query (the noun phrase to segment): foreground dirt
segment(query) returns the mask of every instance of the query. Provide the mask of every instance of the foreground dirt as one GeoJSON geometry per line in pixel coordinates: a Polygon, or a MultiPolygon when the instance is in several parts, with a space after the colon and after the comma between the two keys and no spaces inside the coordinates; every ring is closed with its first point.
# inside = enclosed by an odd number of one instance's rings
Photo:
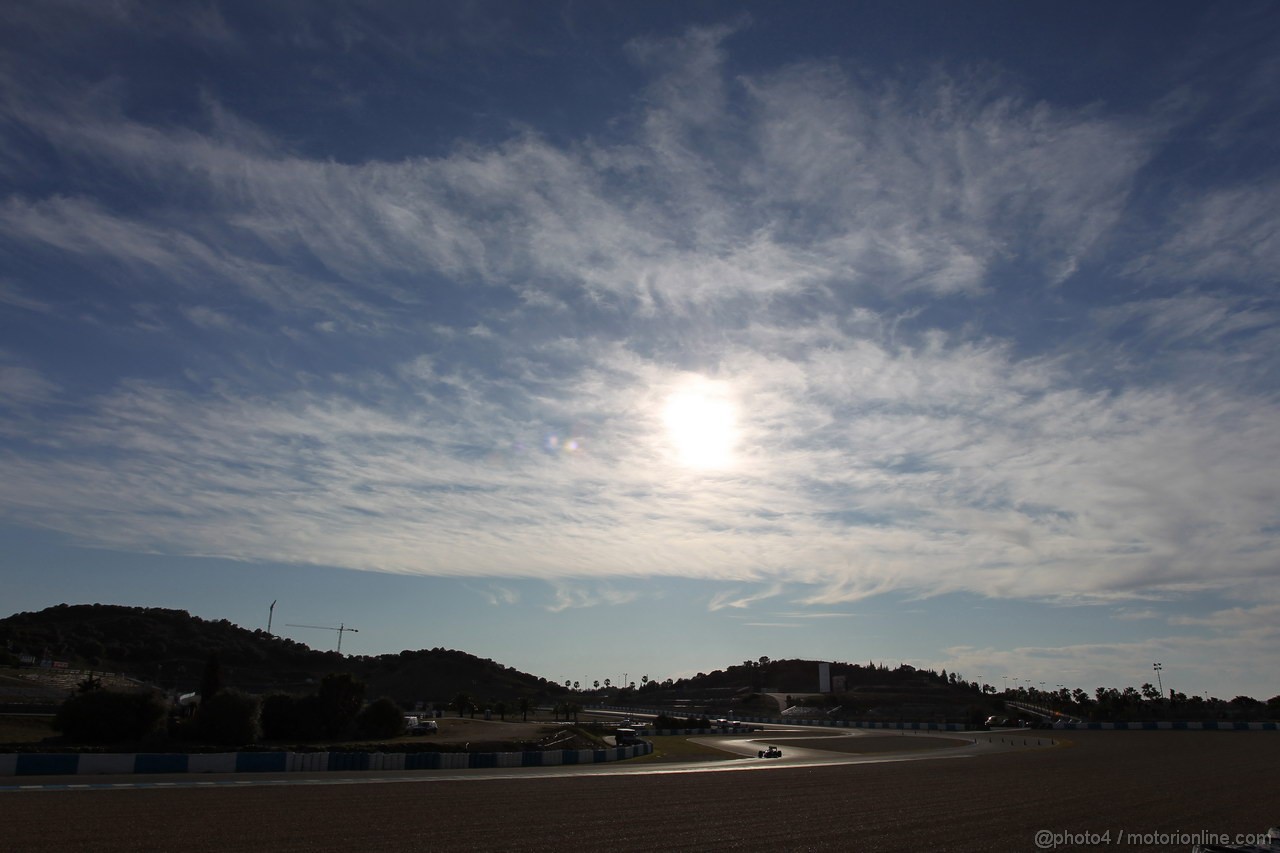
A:
{"type": "MultiPolygon", "coordinates": [[[[227,851],[608,850],[613,851],[706,850],[1036,851],[1035,832],[1111,833],[1113,850],[1190,850],[1190,844],[1126,843],[1124,833],[1193,832],[1257,833],[1280,821],[1280,736],[1274,732],[1088,732],[1071,734],[1071,745],[1050,749],[905,763],[737,772],[294,787],[0,793],[0,838],[6,851],[227,851]]],[[[1057,850],[1089,850],[1093,845],[1064,843],[1057,850]]]]}

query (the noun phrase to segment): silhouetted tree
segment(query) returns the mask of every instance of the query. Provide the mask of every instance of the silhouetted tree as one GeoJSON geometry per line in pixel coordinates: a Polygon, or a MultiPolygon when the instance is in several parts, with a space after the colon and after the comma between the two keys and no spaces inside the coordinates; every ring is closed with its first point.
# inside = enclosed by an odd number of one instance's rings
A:
{"type": "Polygon", "coordinates": [[[397,703],[388,697],[381,697],[368,705],[360,711],[356,718],[357,727],[363,736],[373,738],[392,738],[403,734],[405,730],[405,720],[403,711],[397,703]]]}
{"type": "Polygon", "coordinates": [[[202,703],[214,696],[223,689],[224,683],[223,674],[218,652],[211,652],[207,658],[200,682],[199,692],[202,703]]]}
{"type": "Polygon", "coordinates": [[[330,737],[337,737],[348,729],[361,709],[364,700],[365,684],[348,673],[331,673],[322,679],[317,696],[320,716],[326,735],[330,737]]]}
{"type": "Polygon", "coordinates": [[[63,733],[69,740],[86,743],[105,743],[135,741],[159,729],[165,719],[166,707],[156,695],[149,693],[127,693],[105,690],[93,690],[88,692],[72,694],[59,708],[54,718],[54,728],[63,733]]]}
{"type": "Polygon", "coordinates": [[[91,671],[88,676],[83,680],[77,683],[76,690],[77,693],[87,693],[104,688],[100,677],[95,678],[94,674],[91,671]]]}
{"type": "Polygon", "coordinates": [[[254,743],[260,735],[258,700],[237,690],[222,689],[210,697],[202,699],[196,722],[200,736],[207,742],[230,746],[240,746],[254,743]]]}

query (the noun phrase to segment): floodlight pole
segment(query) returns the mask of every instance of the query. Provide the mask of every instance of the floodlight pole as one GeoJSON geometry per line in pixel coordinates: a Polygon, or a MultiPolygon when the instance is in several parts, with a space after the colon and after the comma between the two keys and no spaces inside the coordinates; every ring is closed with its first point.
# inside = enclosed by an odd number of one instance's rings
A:
{"type": "Polygon", "coordinates": [[[273,614],[274,608],[277,602],[274,599],[269,608],[269,617],[267,631],[268,635],[271,635],[271,631],[273,614]]]}
{"type": "Polygon", "coordinates": [[[1163,667],[1162,663],[1158,662],[1153,663],[1153,669],[1157,676],[1159,690],[1162,699],[1164,698],[1161,675],[1163,667]]]}

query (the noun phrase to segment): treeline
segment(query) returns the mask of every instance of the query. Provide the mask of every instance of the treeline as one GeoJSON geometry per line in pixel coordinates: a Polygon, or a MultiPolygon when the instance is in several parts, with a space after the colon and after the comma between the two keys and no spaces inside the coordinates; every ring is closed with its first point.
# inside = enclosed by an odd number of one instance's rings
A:
{"type": "Polygon", "coordinates": [[[1026,703],[1058,714],[1076,716],[1095,721],[1179,720],[1219,720],[1256,721],[1280,719],[1280,694],[1265,701],[1240,694],[1230,700],[1173,691],[1163,695],[1153,684],[1145,683],[1140,687],[1097,687],[1092,694],[1080,688],[1070,689],[1063,687],[1050,691],[1028,687],[1011,688],[998,693],[991,687],[991,693],[1001,699],[1026,703]]]}
{"type": "Polygon", "coordinates": [[[217,676],[205,673],[205,691],[198,704],[172,707],[155,691],[125,692],[104,690],[96,680],[90,677],[60,706],[53,725],[69,741],[86,744],[137,743],[166,740],[240,747],[266,740],[303,743],[324,740],[346,740],[356,738],[384,739],[405,733],[404,713],[398,703],[386,697],[365,704],[365,684],[346,673],[334,673],[324,677],[315,692],[303,695],[278,693],[259,698],[234,689],[220,687],[217,676]]]}
{"type": "MultiPolygon", "coordinates": [[[[784,693],[817,693],[819,686],[819,661],[798,659],[773,660],[765,655],[756,660],[745,660],[740,664],[680,679],[652,680],[645,676],[638,688],[633,684],[631,688],[642,694],[683,693],[710,690],[748,689],[759,692],[766,689],[784,693]]],[[[980,685],[953,672],[918,669],[905,663],[894,667],[872,661],[865,663],[828,662],[828,670],[834,686],[842,684],[844,690],[872,687],[917,689],[938,692],[960,692],[981,694],[980,685]]]]}

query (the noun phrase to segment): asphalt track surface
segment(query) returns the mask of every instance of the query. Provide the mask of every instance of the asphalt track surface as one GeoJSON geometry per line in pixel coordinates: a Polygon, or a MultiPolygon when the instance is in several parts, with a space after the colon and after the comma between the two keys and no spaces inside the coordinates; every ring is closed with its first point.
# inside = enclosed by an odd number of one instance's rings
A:
{"type": "MultiPolygon", "coordinates": [[[[793,738],[779,733],[718,741],[752,757],[709,765],[643,764],[520,771],[446,771],[391,774],[290,774],[291,779],[165,779],[174,786],[0,791],[0,850],[27,853],[51,851],[198,851],[673,850],[1088,850],[1106,846],[1126,850],[1191,850],[1156,833],[1258,833],[1280,822],[1280,737],[1274,732],[1053,732],[1060,746],[1021,749],[1035,734],[994,734],[995,742],[942,747],[934,738],[900,738],[915,748],[901,753],[883,736],[863,741],[807,732],[793,738]],[[1049,849],[1036,846],[1037,831],[1074,835],[1049,849]],[[783,759],[756,759],[754,750],[773,742],[785,750],[783,759]],[[1110,833],[1110,843],[1089,844],[1089,834],[1110,833]]],[[[50,782],[152,784],[153,780],[64,778],[50,782]]],[[[42,779],[5,780],[38,785],[42,779]]]]}

